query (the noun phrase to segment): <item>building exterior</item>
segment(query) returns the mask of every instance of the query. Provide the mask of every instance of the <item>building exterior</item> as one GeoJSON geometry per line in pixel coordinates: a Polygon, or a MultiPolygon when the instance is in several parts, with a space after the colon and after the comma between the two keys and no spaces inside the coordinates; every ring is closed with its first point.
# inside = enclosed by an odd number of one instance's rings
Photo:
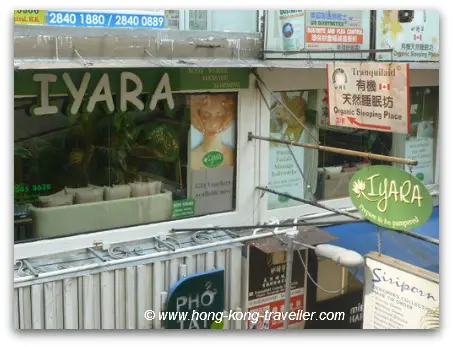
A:
{"type": "MultiPolygon", "coordinates": [[[[234,240],[250,233],[237,231],[234,227],[299,220],[329,225],[351,220],[319,207],[261,191],[255,187],[266,187],[304,199],[319,201],[328,207],[358,214],[347,193],[350,176],[369,163],[350,157],[296,147],[292,152],[285,146],[248,138],[252,134],[414,159],[421,164],[411,172],[424,182],[438,206],[439,158],[438,138],[439,116],[439,33],[438,14],[431,11],[415,10],[411,23],[399,22],[398,11],[315,11],[293,10],[265,11],[166,11],[166,29],[73,27],[44,25],[14,25],[15,77],[14,93],[15,119],[15,233],[14,320],[17,329],[160,329],[160,321],[147,321],[142,313],[148,310],[162,311],[167,292],[181,277],[218,268],[225,268],[225,310],[254,311],[255,296],[251,295],[251,258],[262,246],[234,240]],[[409,62],[411,128],[409,134],[342,128],[327,124],[326,62],[368,61],[409,62]],[[288,109],[306,126],[305,131],[291,116],[288,109]],[[207,230],[214,227],[228,227],[232,230],[207,230]],[[183,230],[203,229],[193,234],[183,230]]],[[[325,286],[342,287],[349,281],[352,293],[362,287],[345,269],[327,260],[318,261],[311,250],[301,249],[301,258],[325,286]],[[337,272],[338,281],[323,282],[324,274],[337,272]]],[[[294,305],[299,308],[313,308],[316,302],[333,298],[313,288],[304,272],[294,293],[294,305]]],[[[263,277],[261,285],[275,291],[274,303],[285,288],[280,276],[263,277]]],[[[285,262],[284,251],[268,252],[269,269],[279,269],[285,262]]],[[[317,229],[312,245],[332,241],[332,236],[317,229]]],[[[251,328],[247,322],[230,322],[229,328],[251,328]]],[[[293,328],[305,326],[299,321],[293,328]]]]}

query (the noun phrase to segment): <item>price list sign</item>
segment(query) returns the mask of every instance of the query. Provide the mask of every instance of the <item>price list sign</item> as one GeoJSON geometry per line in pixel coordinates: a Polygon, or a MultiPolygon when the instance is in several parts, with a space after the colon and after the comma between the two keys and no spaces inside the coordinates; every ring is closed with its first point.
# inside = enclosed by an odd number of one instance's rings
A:
{"type": "Polygon", "coordinates": [[[57,11],[49,10],[47,13],[47,25],[52,26],[94,27],[123,28],[138,28],[161,29],[165,27],[165,16],[164,11],[93,11],[57,11]]]}

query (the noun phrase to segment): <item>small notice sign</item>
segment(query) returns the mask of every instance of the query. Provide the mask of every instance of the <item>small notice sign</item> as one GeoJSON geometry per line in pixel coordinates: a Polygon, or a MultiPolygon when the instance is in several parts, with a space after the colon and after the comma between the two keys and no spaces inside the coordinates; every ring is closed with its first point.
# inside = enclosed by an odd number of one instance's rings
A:
{"type": "Polygon", "coordinates": [[[408,64],[398,63],[331,63],[327,65],[327,74],[329,109],[329,124],[336,126],[408,134],[410,126],[409,95],[409,77],[408,64]]]}
{"type": "Polygon", "coordinates": [[[173,207],[172,218],[181,218],[185,217],[194,216],[195,208],[195,201],[191,199],[187,199],[189,200],[184,200],[174,201],[173,203],[173,207]]]}

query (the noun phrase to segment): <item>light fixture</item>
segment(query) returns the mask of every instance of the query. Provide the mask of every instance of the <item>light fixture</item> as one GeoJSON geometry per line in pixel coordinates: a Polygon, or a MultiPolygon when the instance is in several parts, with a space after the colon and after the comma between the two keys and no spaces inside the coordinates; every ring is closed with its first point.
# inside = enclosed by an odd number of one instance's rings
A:
{"type": "Polygon", "coordinates": [[[352,268],[358,268],[363,266],[364,260],[362,256],[358,253],[354,251],[343,248],[338,246],[327,244],[320,244],[315,247],[315,252],[318,257],[322,257],[330,259],[336,263],[345,267],[352,268]]]}

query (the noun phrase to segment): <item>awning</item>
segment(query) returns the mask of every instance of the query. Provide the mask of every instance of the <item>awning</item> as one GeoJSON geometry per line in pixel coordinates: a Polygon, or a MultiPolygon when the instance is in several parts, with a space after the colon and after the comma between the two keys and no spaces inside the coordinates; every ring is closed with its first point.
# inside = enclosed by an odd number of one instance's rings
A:
{"type": "MultiPolygon", "coordinates": [[[[418,239],[387,229],[382,229],[382,246],[381,250],[383,254],[390,256],[408,263],[439,274],[439,246],[422,240],[418,239]]],[[[356,251],[362,255],[366,255],[371,251],[378,251],[378,227],[372,223],[366,222],[360,223],[348,224],[325,227],[324,230],[339,238],[328,243],[356,251]]],[[[411,231],[437,239],[439,239],[439,207],[435,207],[431,217],[425,224],[411,231]]],[[[363,282],[363,268],[355,275],[359,280],[363,282]]],[[[356,270],[351,270],[354,274],[356,270]]]]}

